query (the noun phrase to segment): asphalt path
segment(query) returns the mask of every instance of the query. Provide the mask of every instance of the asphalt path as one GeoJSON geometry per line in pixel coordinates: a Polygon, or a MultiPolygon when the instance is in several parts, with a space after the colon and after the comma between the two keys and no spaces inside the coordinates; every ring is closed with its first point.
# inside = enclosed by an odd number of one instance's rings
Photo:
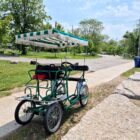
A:
{"type": "MultiPolygon", "coordinates": [[[[123,59],[122,57],[118,56],[112,56],[106,55],[102,55],[102,57],[101,58],[93,59],[66,59],[67,60],[63,59],[64,60],[60,59],[43,59],[39,58],[38,57],[37,62],[45,64],[60,63],[63,61],[67,61],[73,63],[78,63],[82,65],[84,65],[85,64],[89,66],[89,70],[92,71],[96,71],[102,69],[108,68],[110,67],[119,65],[131,62],[131,60],[123,59]]],[[[0,56],[0,60],[8,60],[16,62],[30,62],[32,60],[36,60],[36,58],[25,58],[21,57],[5,56],[0,56]]]]}

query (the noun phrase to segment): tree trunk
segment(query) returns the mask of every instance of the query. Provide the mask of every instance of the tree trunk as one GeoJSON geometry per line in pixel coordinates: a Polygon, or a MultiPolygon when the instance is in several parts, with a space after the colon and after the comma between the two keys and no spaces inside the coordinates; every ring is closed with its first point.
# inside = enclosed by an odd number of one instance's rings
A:
{"type": "Polygon", "coordinates": [[[22,55],[26,55],[27,54],[26,47],[23,45],[21,46],[22,50],[22,55]]]}

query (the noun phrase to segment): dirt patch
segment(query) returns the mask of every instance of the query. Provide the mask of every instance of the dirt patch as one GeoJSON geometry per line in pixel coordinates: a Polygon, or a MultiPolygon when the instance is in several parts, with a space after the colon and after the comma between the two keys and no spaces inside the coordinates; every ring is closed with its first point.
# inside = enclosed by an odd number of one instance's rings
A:
{"type": "Polygon", "coordinates": [[[86,112],[94,107],[102,101],[111,94],[112,94],[118,84],[119,84],[126,78],[122,77],[119,77],[109,82],[96,87],[92,89],[90,89],[90,94],[89,101],[87,106],[83,108],[79,107],[80,105],[78,104],[74,106],[71,110],[65,112],[62,124],[59,130],[55,133],[51,135],[46,135],[44,129],[42,119],[42,117],[38,117],[36,118],[28,125],[20,127],[19,129],[13,132],[4,138],[2,139],[5,140],[12,140],[10,139],[17,140],[23,139],[28,140],[44,140],[48,138],[48,140],[60,140],[62,136],[66,134],[70,128],[75,126],[81,119],[86,113],[86,112]]]}
{"type": "Polygon", "coordinates": [[[130,101],[136,105],[136,106],[140,107],[140,100],[130,99],[130,101]]]}

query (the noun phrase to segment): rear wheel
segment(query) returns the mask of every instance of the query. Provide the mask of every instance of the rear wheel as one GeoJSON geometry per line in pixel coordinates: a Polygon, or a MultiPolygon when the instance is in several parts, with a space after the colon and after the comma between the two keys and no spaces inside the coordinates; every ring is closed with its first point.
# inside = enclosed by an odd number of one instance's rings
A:
{"type": "Polygon", "coordinates": [[[80,94],[80,103],[83,108],[86,104],[87,106],[88,100],[89,91],[87,85],[85,85],[81,87],[80,94]]]}
{"type": "Polygon", "coordinates": [[[17,106],[15,112],[15,118],[16,122],[22,125],[28,124],[32,119],[34,116],[34,111],[33,113],[30,109],[34,107],[35,107],[35,103],[31,101],[26,100],[22,100],[17,106]]]}
{"type": "Polygon", "coordinates": [[[53,103],[55,104],[50,105],[47,110],[44,117],[44,125],[46,132],[53,133],[57,131],[60,126],[62,118],[63,112],[60,104],[58,103],[53,103]]]}

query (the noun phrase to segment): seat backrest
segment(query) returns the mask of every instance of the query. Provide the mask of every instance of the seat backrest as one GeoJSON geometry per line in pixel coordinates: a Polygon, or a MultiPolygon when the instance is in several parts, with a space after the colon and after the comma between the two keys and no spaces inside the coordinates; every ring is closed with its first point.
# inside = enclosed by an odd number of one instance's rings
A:
{"type": "Polygon", "coordinates": [[[73,65],[72,68],[73,70],[78,71],[88,71],[89,69],[90,68],[86,65],[80,65],[76,66],[78,65],[73,65]]]}

